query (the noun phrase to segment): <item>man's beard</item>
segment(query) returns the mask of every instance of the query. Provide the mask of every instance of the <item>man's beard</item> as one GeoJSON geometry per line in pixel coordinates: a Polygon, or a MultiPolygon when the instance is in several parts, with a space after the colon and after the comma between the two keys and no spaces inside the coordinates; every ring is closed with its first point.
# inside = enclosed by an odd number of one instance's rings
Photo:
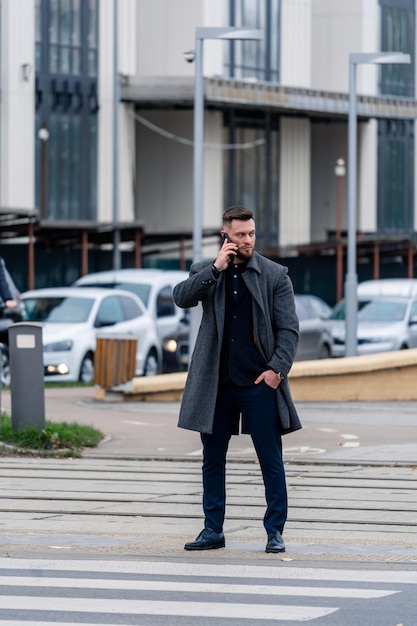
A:
{"type": "Polygon", "coordinates": [[[252,258],[254,252],[254,248],[252,246],[250,249],[244,250],[238,250],[236,256],[239,259],[245,261],[250,260],[248,259],[252,258]]]}

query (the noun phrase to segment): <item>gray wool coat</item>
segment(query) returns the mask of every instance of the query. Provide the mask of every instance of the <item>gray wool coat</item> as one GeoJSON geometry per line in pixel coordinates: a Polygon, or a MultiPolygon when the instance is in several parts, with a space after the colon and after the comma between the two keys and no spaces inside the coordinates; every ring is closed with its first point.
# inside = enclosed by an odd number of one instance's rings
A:
{"type": "MultiPolygon", "coordinates": [[[[214,279],[211,267],[213,261],[201,261],[191,267],[189,278],[174,287],[174,300],[179,307],[186,308],[195,307],[201,300],[203,309],[203,315],[190,364],[179,415],[178,427],[205,433],[212,433],[219,377],[219,369],[225,314],[225,277],[222,271],[218,280],[214,279]]],[[[276,392],[278,415],[280,420],[282,435],[301,428],[301,424],[291,396],[287,375],[292,366],[298,344],[299,326],[295,310],[293,287],[288,275],[288,269],[255,252],[247,265],[247,269],[242,275],[245,283],[252,296],[254,335],[257,347],[265,361],[265,369],[270,368],[285,375],[276,392]]]]}

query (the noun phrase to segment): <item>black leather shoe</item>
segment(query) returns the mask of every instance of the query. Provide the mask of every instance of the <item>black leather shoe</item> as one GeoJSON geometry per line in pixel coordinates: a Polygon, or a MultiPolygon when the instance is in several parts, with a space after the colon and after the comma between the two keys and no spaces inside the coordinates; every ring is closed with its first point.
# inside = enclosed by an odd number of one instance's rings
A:
{"type": "Polygon", "coordinates": [[[285,552],[285,545],[282,536],[278,530],[274,533],[269,533],[268,536],[268,543],[267,541],[265,552],[270,553],[274,553],[285,552]]]}
{"type": "Polygon", "coordinates": [[[204,550],[217,549],[225,547],[225,540],[223,532],[219,533],[207,528],[202,531],[198,536],[195,541],[191,542],[185,544],[184,549],[187,550],[204,550]]]}

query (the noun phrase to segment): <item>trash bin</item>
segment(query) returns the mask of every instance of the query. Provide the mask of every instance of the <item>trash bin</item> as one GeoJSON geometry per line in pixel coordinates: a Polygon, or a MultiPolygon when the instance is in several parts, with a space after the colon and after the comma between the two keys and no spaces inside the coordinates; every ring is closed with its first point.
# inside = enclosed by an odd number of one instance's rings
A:
{"type": "Polygon", "coordinates": [[[14,323],[9,329],[9,349],[11,392],[11,413],[12,429],[16,430],[23,426],[31,425],[43,429],[45,425],[44,369],[43,358],[42,325],[34,323],[22,323],[14,323]]]}
{"type": "Polygon", "coordinates": [[[96,342],[96,348],[94,362],[94,375],[95,383],[104,388],[112,388],[129,381],[134,378],[136,371],[136,363],[137,339],[129,335],[98,335],[96,342]]]}

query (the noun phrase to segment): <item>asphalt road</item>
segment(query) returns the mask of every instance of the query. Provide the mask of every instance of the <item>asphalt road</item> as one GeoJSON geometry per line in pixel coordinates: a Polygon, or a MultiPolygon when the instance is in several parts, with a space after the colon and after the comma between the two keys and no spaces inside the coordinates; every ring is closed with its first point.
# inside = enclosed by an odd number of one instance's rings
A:
{"type": "MultiPolygon", "coordinates": [[[[113,404],[94,401],[94,388],[46,389],[45,402],[47,419],[93,424],[107,436],[97,449],[85,450],[81,459],[4,456],[0,458],[0,623],[12,626],[23,623],[172,625],[213,626],[270,626],[310,622],[314,626],[349,626],[354,623],[370,626],[414,626],[417,600],[417,486],[416,403],[366,403],[298,404],[305,428],[283,439],[289,498],[289,516],[284,535],[288,551],[279,555],[264,554],[266,537],[261,523],[265,507],[262,479],[249,436],[234,437],[230,448],[227,482],[226,549],[207,553],[186,553],[182,546],[202,529],[200,436],[176,428],[179,403],[133,403],[113,404]]],[[[10,392],[2,392],[2,408],[10,413],[10,392]]]]}
{"type": "Polygon", "coordinates": [[[305,568],[247,565],[242,566],[210,564],[147,561],[61,560],[17,559],[0,564],[2,588],[0,592],[0,611],[6,625],[11,626],[27,623],[68,625],[73,624],[124,624],[169,626],[273,626],[308,623],[314,626],[350,626],[358,624],[369,626],[415,626],[416,572],[367,569],[363,570],[320,568],[313,571],[305,568]]]}

